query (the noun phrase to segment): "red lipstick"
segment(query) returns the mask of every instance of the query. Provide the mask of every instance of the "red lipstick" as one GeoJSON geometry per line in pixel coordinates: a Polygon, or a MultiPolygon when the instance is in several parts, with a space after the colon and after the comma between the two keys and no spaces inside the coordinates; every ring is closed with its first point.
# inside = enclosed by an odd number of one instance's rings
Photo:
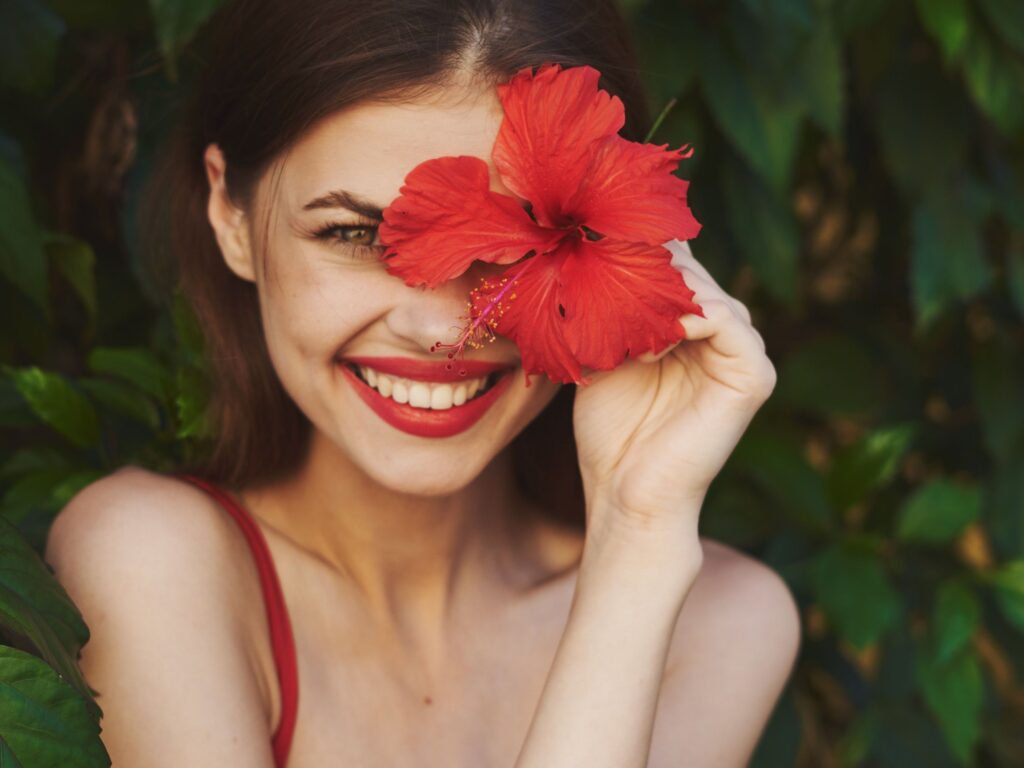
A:
{"type": "Polygon", "coordinates": [[[407,358],[385,357],[351,357],[340,361],[339,366],[346,379],[350,382],[361,399],[381,418],[392,426],[409,434],[424,437],[447,437],[467,430],[488,411],[510,384],[512,366],[478,361],[453,361],[451,369],[446,368],[447,361],[420,361],[407,358]],[[369,366],[380,372],[414,380],[441,382],[455,382],[487,375],[496,371],[506,370],[489,390],[462,405],[440,410],[426,409],[399,403],[383,395],[364,381],[345,362],[369,366]]]}

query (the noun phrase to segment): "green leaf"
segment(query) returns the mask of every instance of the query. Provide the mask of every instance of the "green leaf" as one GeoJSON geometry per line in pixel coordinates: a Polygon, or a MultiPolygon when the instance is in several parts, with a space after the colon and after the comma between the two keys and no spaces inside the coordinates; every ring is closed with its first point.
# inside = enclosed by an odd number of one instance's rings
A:
{"type": "Polygon", "coordinates": [[[915,436],[916,428],[911,424],[899,424],[875,430],[842,451],[836,457],[827,476],[827,485],[834,504],[841,508],[862,500],[873,490],[880,488],[894,478],[902,459],[915,436]]]}
{"type": "Polygon", "coordinates": [[[965,764],[969,763],[980,734],[980,718],[985,690],[980,661],[973,650],[965,649],[949,661],[940,663],[928,654],[919,654],[917,672],[920,686],[928,707],[939,723],[952,751],[965,764]]]}
{"type": "Polygon", "coordinates": [[[967,37],[969,26],[968,6],[966,0],[916,0],[915,5],[923,26],[934,39],[938,42],[947,62],[954,62],[962,50],[967,37]]]}
{"type": "Polygon", "coordinates": [[[37,0],[5,0],[0,6],[0,84],[31,94],[41,95],[47,91],[52,84],[59,43],[65,31],[65,24],[44,3],[37,0]]]}
{"type": "Polygon", "coordinates": [[[79,380],[79,386],[97,402],[110,411],[127,417],[155,431],[160,428],[160,414],[157,408],[149,398],[132,386],[120,381],[92,378],[79,380]]]}
{"type": "Polygon", "coordinates": [[[1024,4],[1017,0],[978,0],[978,6],[996,31],[1008,43],[1019,51],[1024,53],[1024,4]]]}
{"type": "Polygon", "coordinates": [[[742,0],[743,4],[754,14],[769,23],[776,20],[798,29],[809,30],[813,27],[816,19],[812,0],[742,0]]]}
{"type": "Polygon", "coordinates": [[[90,321],[95,321],[97,306],[95,274],[95,255],[91,247],[87,243],[62,234],[46,232],[44,236],[46,251],[51,262],[79,297],[88,313],[90,321]]]}
{"type": "Polygon", "coordinates": [[[836,544],[821,552],[813,563],[813,579],[816,597],[822,609],[839,634],[858,649],[863,649],[875,642],[898,621],[902,613],[902,606],[899,595],[891,585],[882,563],[876,555],[847,546],[836,544]]]}
{"type": "Polygon", "coordinates": [[[1024,450],[1021,450],[1006,461],[993,467],[987,483],[983,506],[983,517],[993,545],[1003,559],[1024,558],[1024,514],[1020,514],[1024,507],[1024,450]]]}
{"type": "Polygon", "coordinates": [[[1019,344],[1005,331],[999,331],[986,341],[975,345],[972,356],[973,390],[973,401],[980,417],[985,444],[989,452],[999,461],[1007,461],[1018,447],[1024,447],[1024,398],[1020,397],[1024,389],[1024,363],[1019,344]]]}
{"type": "Polygon", "coordinates": [[[842,119],[845,112],[846,85],[841,44],[834,29],[820,21],[808,37],[801,57],[802,65],[795,77],[802,85],[800,89],[809,116],[824,132],[838,142],[842,132],[842,119]]]}
{"type": "Polygon", "coordinates": [[[1012,140],[1024,127],[1024,64],[1017,57],[1008,55],[979,29],[974,29],[968,39],[964,53],[963,70],[968,92],[982,112],[988,116],[999,131],[1012,140]]]}
{"type": "Polygon", "coordinates": [[[77,665],[78,650],[89,640],[89,631],[76,607],[44,562],[12,525],[0,519],[0,624],[28,639],[48,663],[85,698],[90,698],[90,690],[77,665]]]}
{"type": "Polygon", "coordinates": [[[47,372],[35,367],[25,368],[13,368],[5,366],[4,371],[14,382],[18,390],[38,417],[74,443],[84,447],[95,446],[99,440],[99,425],[95,409],[85,396],[72,387],[70,383],[57,373],[47,372]]]}
{"type": "Polygon", "coordinates": [[[937,593],[932,621],[933,655],[936,662],[944,664],[965,648],[981,621],[981,609],[978,601],[972,590],[962,580],[953,579],[943,582],[937,593]]]}
{"type": "Polygon", "coordinates": [[[33,218],[27,192],[20,178],[0,158],[0,225],[0,273],[46,313],[48,313],[47,290],[47,266],[40,235],[33,218]]]}
{"type": "Polygon", "coordinates": [[[892,5],[888,0],[832,0],[833,14],[837,28],[840,34],[844,38],[877,22],[883,14],[892,5]]]}
{"type": "Polygon", "coordinates": [[[1007,620],[1024,634],[1024,559],[1019,559],[1006,564],[993,572],[988,573],[983,577],[995,590],[997,601],[1007,620]]]}
{"type": "Polygon", "coordinates": [[[901,509],[897,523],[896,536],[907,541],[938,544],[947,543],[961,533],[966,526],[978,518],[981,504],[981,494],[977,487],[953,482],[947,479],[936,479],[917,489],[901,509]]]}
{"type": "Polygon", "coordinates": [[[720,129],[749,164],[778,194],[788,189],[799,136],[800,109],[798,105],[771,103],[767,89],[754,87],[745,70],[740,67],[730,47],[721,40],[710,34],[700,38],[698,68],[703,93],[712,114],[720,129]]]}
{"type": "Polygon", "coordinates": [[[88,362],[91,370],[95,372],[109,375],[129,382],[159,402],[163,402],[168,396],[168,372],[151,351],[145,348],[111,348],[97,347],[90,353],[88,362]]]}
{"type": "Polygon", "coordinates": [[[723,164],[722,180],[729,206],[728,212],[733,225],[732,230],[744,257],[768,292],[780,301],[792,306],[796,302],[800,245],[797,223],[789,202],[772,191],[759,177],[752,173],[740,162],[733,160],[723,164]]]}
{"type": "Polygon", "coordinates": [[[918,333],[927,327],[956,301],[970,298],[991,285],[993,274],[986,260],[978,222],[971,214],[969,203],[960,187],[934,190],[933,194],[917,200],[912,217],[911,283],[918,333]]]}
{"type": "Polygon", "coordinates": [[[823,532],[833,527],[833,512],[827,496],[823,479],[805,460],[798,446],[776,433],[749,431],[735,448],[730,463],[739,471],[753,478],[759,487],[759,491],[773,498],[785,515],[809,530],[823,532]]]}
{"type": "Polygon", "coordinates": [[[829,332],[815,337],[798,348],[783,361],[774,397],[791,408],[827,416],[835,413],[858,414],[872,411],[886,399],[886,392],[884,374],[879,368],[876,355],[852,336],[829,332]]]}
{"type": "Polygon", "coordinates": [[[222,5],[222,0],[148,0],[155,27],[155,33],[165,57],[171,79],[176,79],[176,63],[178,54],[206,21],[222,5]]]}
{"type": "Polygon", "coordinates": [[[896,58],[886,69],[876,88],[874,116],[882,156],[894,179],[909,198],[913,199],[929,191],[947,187],[966,162],[971,109],[962,90],[943,77],[936,67],[914,61],[905,55],[896,58]],[[928,130],[921,130],[922,125],[928,126],[928,130]]]}
{"type": "Polygon", "coordinates": [[[1024,236],[1019,233],[1013,233],[1008,246],[1007,257],[1007,271],[1009,292],[1020,316],[1024,319],[1024,236]]]}
{"type": "Polygon", "coordinates": [[[98,719],[83,698],[41,660],[25,652],[0,645],[0,739],[24,766],[35,768],[98,768],[110,766],[110,759],[99,737],[100,730],[98,719]]]}

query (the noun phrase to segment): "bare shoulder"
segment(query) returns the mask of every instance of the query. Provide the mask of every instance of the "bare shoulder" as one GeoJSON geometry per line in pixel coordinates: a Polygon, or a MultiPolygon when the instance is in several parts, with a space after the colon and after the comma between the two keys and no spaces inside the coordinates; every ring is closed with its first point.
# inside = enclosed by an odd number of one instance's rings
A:
{"type": "Polygon", "coordinates": [[[793,669],[801,645],[801,622],[798,606],[788,586],[778,573],[757,559],[723,543],[701,537],[704,561],[683,607],[672,642],[656,718],[650,765],[654,767],[688,764],[720,768],[745,766],[793,669]]]}
{"type": "Polygon", "coordinates": [[[48,535],[45,558],[83,615],[91,634],[79,661],[104,713],[102,737],[115,765],[270,765],[267,705],[252,637],[260,599],[256,572],[234,523],[205,492],[180,480],[128,466],[83,488],[56,517],[48,535]]]}

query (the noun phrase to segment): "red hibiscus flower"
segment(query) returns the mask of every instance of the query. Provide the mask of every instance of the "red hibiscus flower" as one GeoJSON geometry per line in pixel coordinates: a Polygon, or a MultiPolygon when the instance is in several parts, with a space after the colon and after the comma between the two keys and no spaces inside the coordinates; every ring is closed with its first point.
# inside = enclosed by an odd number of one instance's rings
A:
{"type": "Polygon", "coordinates": [[[548,63],[535,72],[526,67],[497,89],[505,113],[491,157],[503,183],[516,197],[490,191],[488,165],[477,156],[442,157],[424,161],[408,174],[398,196],[384,212],[380,232],[387,270],[410,285],[432,287],[461,275],[475,260],[509,266],[499,278],[486,279],[470,293],[465,326],[456,342],[433,347],[450,349],[450,358],[501,333],[519,346],[525,374],[543,373],[556,382],[587,383],[581,369],[611,370],[629,356],[658,351],[686,336],[677,318],[688,312],[704,316],[663,243],[694,238],[701,228],[686,203],[688,182],[672,175],[679,162],[693,153],[625,140],[617,134],[624,124],[623,102],[598,87],[599,72],[588,66],[566,68],[548,63]]]}

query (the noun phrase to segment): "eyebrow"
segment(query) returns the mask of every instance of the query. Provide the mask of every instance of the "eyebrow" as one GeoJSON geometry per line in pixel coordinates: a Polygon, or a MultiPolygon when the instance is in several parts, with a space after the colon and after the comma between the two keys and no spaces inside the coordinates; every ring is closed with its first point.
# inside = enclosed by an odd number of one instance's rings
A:
{"type": "Polygon", "coordinates": [[[343,190],[333,190],[308,202],[303,206],[303,210],[310,210],[328,208],[344,208],[368,218],[382,220],[382,208],[371,202],[343,190]]]}

